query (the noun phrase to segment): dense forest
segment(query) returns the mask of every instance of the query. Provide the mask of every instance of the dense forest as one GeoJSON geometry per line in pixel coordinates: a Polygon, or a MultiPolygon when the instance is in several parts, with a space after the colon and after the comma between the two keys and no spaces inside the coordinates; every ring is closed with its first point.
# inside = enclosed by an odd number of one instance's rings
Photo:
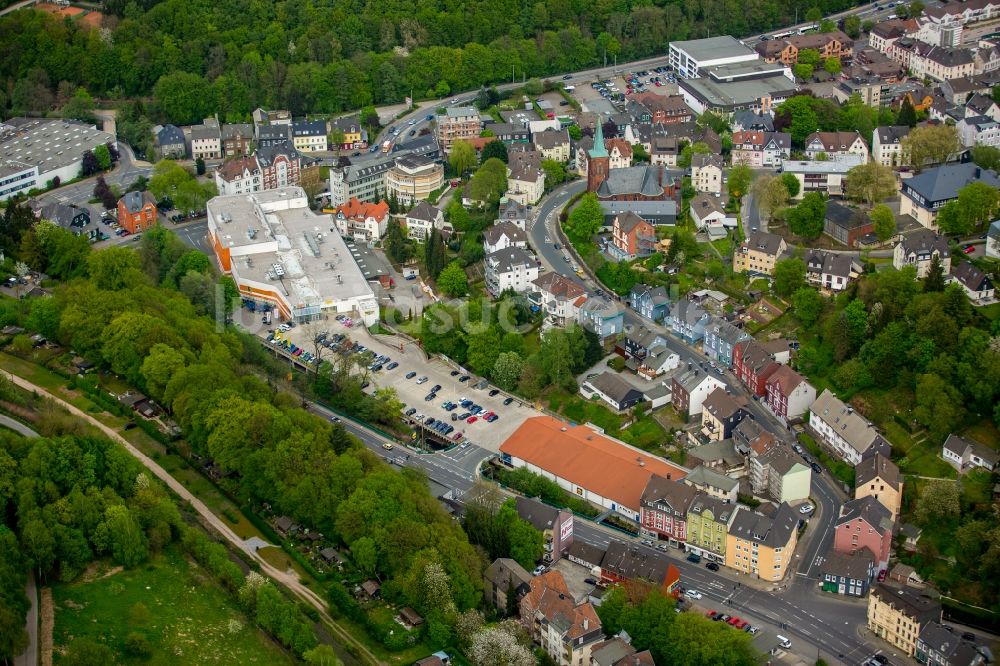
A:
{"type": "MultiPolygon", "coordinates": [[[[302,409],[300,398],[278,390],[265,372],[269,362],[258,342],[200,313],[211,312],[210,299],[228,297],[203,255],[187,248],[176,236],[160,227],[145,233],[137,251],[119,246],[93,253],[86,244],[74,248],[76,259],[65,266],[55,250],[73,242],[70,233],[45,222],[30,227],[20,222],[25,208],[12,206],[0,224],[0,236],[16,257],[64,278],[52,297],[0,302],[1,325],[21,323],[121,376],[169,410],[194,452],[212,459],[236,479],[231,489],[244,501],[257,508],[264,503],[343,544],[360,570],[381,580],[384,597],[416,608],[427,620],[427,629],[435,645],[449,644],[454,613],[480,605],[484,559],[429,492],[423,475],[409,470],[397,473],[337,426],[302,409]],[[442,582],[430,598],[428,576],[442,582]],[[441,606],[442,589],[451,603],[441,606]]],[[[130,498],[136,469],[124,451],[117,451],[113,490],[121,497],[130,498]]],[[[336,372],[321,380],[333,393],[359,394],[358,380],[336,372]]],[[[158,529],[142,538],[143,543],[165,538],[158,529]]],[[[97,552],[106,552],[115,545],[104,537],[97,552]]],[[[85,545],[76,537],[67,543],[81,550],[85,545]]],[[[0,474],[0,505],[4,505],[3,478],[0,474]]],[[[109,501],[105,499],[94,515],[100,516],[109,501]]],[[[69,461],[65,465],[80,474],[80,466],[69,461]]],[[[60,537],[47,522],[43,531],[60,537]]],[[[28,516],[19,508],[8,515],[28,516]]],[[[145,527],[141,514],[134,520],[145,527]]]]}
{"type": "Polygon", "coordinates": [[[632,2],[621,0],[550,0],[531,3],[508,0],[471,0],[465,3],[400,0],[388,2],[343,2],[331,0],[163,0],[106,0],[104,26],[94,31],[35,10],[18,11],[0,18],[1,79],[0,108],[15,113],[46,113],[67,100],[79,86],[100,98],[153,98],[153,118],[188,124],[215,112],[228,119],[244,118],[257,106],[289,108],[294,114],[340,112],[374,104],[399,102],[407,95],[433,97],[488,84],[579,69],[610,61],[665,54],[668,41],[725,34],[743,37],[791,22],[816,6],[824,14],[851,6],[851,0],[723,0],[632,2]]]}

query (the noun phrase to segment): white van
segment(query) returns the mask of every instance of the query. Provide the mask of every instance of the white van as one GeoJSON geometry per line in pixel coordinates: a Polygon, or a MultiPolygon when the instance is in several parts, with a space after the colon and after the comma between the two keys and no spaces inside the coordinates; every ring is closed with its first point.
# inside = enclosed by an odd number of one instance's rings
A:
{"type": "Polygon", "coordinates": [[[778,640],[780,646],[785,649],[791,649],[791,641],[785,637],[780,635],[776,635],[776,639],[778,640]]]}

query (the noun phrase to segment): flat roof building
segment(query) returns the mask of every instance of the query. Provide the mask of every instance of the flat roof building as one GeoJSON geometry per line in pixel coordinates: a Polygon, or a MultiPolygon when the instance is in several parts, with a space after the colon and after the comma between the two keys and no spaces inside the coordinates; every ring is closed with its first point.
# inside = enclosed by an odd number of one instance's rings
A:
{"type": "Polygon", "coordinates": [[[378,320],[378,305],[371,286],[335,227],[331,215],[315,215],[309,208],[307,195],[300,187],[284,187],[250,194],[214,197],[207,205],[209,238],[221,270],[234,278],[243,297],[274,304],[284,318],[305,322],[327,313],[352,313],[370,326],[378,320]]]}
{"type": "Polygon", "coordinates": [[[702,39],[673,42],[669,45],[668,55],[669,63],[682,78],[697,78],[703,75],[702,70],[707,67],[758,60],[757,53],[733,37],[728,35],[702,39]]]}
{"type": "Polygon", "coordinates": [[[727,114],[748,109],[756,113],[768,114],[783,101],[795,94],[798,89],[788,67],[780,63],[766,63],[762,61],[750,61],[704,68],[700,77],[678,80],[678,88],[686,103],[698,114],[710,110],[727,114]]]}

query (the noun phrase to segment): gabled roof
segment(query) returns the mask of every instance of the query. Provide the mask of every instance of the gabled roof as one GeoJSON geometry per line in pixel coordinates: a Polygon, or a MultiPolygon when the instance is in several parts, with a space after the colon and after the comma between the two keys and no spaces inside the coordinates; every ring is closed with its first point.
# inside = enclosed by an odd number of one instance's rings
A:
{"type": "Polygon", "coordinates": [[[538,500],[521,496],[515,497],[515,504],[517,512],[520,518],[532,524],[534,528],[541,532],[543,532],[554,529],[557,524],[560,510],[545,504],[538,500]]]}
{"type": "Polygon", "coordinates": [[[508,220],[523,220],[527,218],[527,210],[526,206],[512,199],[509,199],[499,212],[499,219],[508,220]]]}
{"type": "Polygon", "coordinates": [[[583,287],[562,275],[553,271],[539,277],[532,282],[539,290],[559,299],[568,300],[574,300],[587,293],[583,287]]]}
{"type": "Polygon", "coordinates": [[[162,127],[156,135],[157,142],[159,146],[185,144],[185,138],[182,130],[171,124],[167,124],[162,127]]]}
{"type": "Polygon", "coordinates": [[[952,277],[968,289],[974,292],[985,291],[993,288],[993,284],[989,276],[969,262],[963,262],[957,266],[953,266],[951,272],[952,277]]]}
{"type": "Polygon", "coordinates": [[[768,255],[775,256],[781,251],[782,237],[775,234],[764,232],[751,232],[741,246],[746,248],[764,253],[768,255]]]}
{"type": "Polygon", "coordinates": [[[968,451],[995,466],[1000,462],[1000,453],[974,440],[952,433],[945,441],[943,448],[960,457],[964,457],[968,451]]]}
{"type": "Polygon", "coordinates": [[[821,567],[822,573],[862,581],[869,579],[876,557],[868,547],[864,546],[852,554],[838,551],[831,545],[823,559],[821,567]]]}
{"type": "Polygon", "coordinates": [[[589,601],[576,605],[560,571],[547,571],[541,575],[533,577],[529,584],[529,590],[521,602],[521,607],[540,615],[558,630],[564,640],[574,640],[596,632],[600,632],[601,623],[592,605],[589,601]]]}
{"type": "Polygon", "coordinates": [[[217,169],[218,173],[226,182],[231,182],[242,177],[247,170],[250,174],[259,173],[260,169],[257,160],[255,156],[250,156],[229,160],[217,169]]]}
{"type": "Polygon", "coordinates": [[[155,200],[150,192],[142,192],[134,191],[128,192],[123,196],[121,200],[129,213],[134,214],[139,212],[148,204],[155,204],[155,200]]]}
{"type": "Polygon", "coordinates": [[[691,159],[691,168],[694,169],[704,168],[709,166],[713,166],[720,169],[723,167],[723,161],[721,156],[708,153],[695,153],[691,159]]]}
{"type": "Polygon", "coordinates": [[[889,605],[906,616],[915,620],[921,625],[927,622],[941,620],[941,607],[940,603],[923,594],[918,593],[905,587],[901,588],[894,587],[884,583],[877,583],[870,593],[883,603],[889,605]]]}
{"type": "Polygon", "coordinates": [[[407,213],[406,217],[410,219],[416,219],[431,222],[435,221],[442,211],[425,201],[421,200],[407,213]]]}
{"type": "Polygon", "coordinates": [[[911,129],[907,126],[878,126],[875,131],[877,135],[879,143],[883,145],[890,144],[899,144],[909,133],[911,129]]]}
{"type": "Polygon", "coordinates": [[[512,244],[523,243],[527,243],[527,235],[521,228],[511,222],[501,222],[486,229],[484,233],[484,237],[486,244],[493,246],[497,244],[502,237],[506,236],[512,244]]]}
{"type": "Polygon", "coordinates": [[[634,544],[612,539],[609,545],[604,559],[601,564],[601,568],[628,580],[644,580],[660,586],[671,582],[671,578],[679,579],[679,571],[668,556],[655,551],[641,550],[634,544]]]}
{"type": "Polygon", "coordinates": [[[844,151],[848,150],[862,136],[856,131],[852,132],[848,131],[838,131],[836,132],[815,132],[806,137],[804,144],[808,149],[813,142],[818,141],[822,144],[823,150],[828,153],[844,151]]]}
{"type": "Polygon", "coordinates": [[[838,527],[846,523],[852,522],[857,519],[861,519],[881,534],[892,531],[894,525],[890,511],[871,495],[858,499],[849,500],[842,505],[840,513],[836,523],[838,527]]]}
{"type": "Polygon", "coordinates": [[[829,389],[825,389],[810,407],[810,412],[825,423],[840,437],[859,453],[863,453],[871,447],[881,436],[876,430],[874,426],[835,396],[829,389]]]}
{"type": "Polygon", "coordinates": [[[616,373],[606,371],[598,375],[587,380],[587,381],[593,388],[607,396],[616,402],[621,403],[632,397],[641,397],[641,392],[623,379],[616,373]]]}
{"type": "Polygon", "coordinates": [[[897,490],[901,489],[902,477],[898,468],[890,459],[878,453],[862,460],[855,468],[856,479],[855,486],[860,487],[868,483],[874,479],[879,478],[891,487],[897,490]]]}
{"type": "Polygon", "coordinates": [[[866,226],[870,223],[868,215],[863,211],[859,209],[850,207],[828,199],[826,203],[826,208],[825,219],[837,226],[848,230],[866,226]]]}
{"type": "Polygon", "coordinates": [[[714,214],[725,214],[724,208],[719,197],[709,196],[704,193],[700,193],[692,199],[690,205],[690,210],[692,214],[697,215],[699,219],[704,219],[707,215],[714,214]]]}
{"type": "Polygon", "coordinates": [[[586,426],[570,426],[549,416],[538,416],[527,419],[500,447],[500,452],[525,460],[538,467],[631,509],[638,510],[641,494],[651,475],[655,474],[676,479],[682,478],[686,473],[685,469],[611,439],[586,426]]]}
{"type": "Polygon", "coordinates": [[[702,464],[695,468],[684,478],[684,482],[696,488],[703,488],[707,487],[716,488],[726,492],[731,492],[739,487],[739,481],[728,476],[718,473],[702,464]]]}
{"type": "Polygon", "coordinates": [[[928,202],[935,202],[948,200],[956,198],[960,189],[973,182],[980,181],[994,188],[1000,188],[1000,179],[995,172],[981,168],[970,162],[943,165],[926,169],[921,173],[904,181],[904,188],[920,194],[928,202]]]}
{"type": "Polygon", "coordinates": [[[950,252],[948,244],[947,238],[930,230],[925,228],[921,228],[911,233],[904,235],[899,244],[902,248],[905,254],[915,254],[919,256],[924,255],[929,256],[936,250],[942,259],[949,257],[950,252]]]}
{"type": "Polygon", "coordinates": [[[684,483],[653,474],[649,479],[641,497],[643,503],[648,504],[659,502],[665,503],[674,511],[684,516],[697,495],[698,491],[693,487],[684,483]]]}
{"type": "Polygon", "coordinates": [[[747,418],[741,421],[736,427],[733,432],[733,438],[734,444],[738,447],[752,449],[759,455],[766,453],[772,447],[778,442],[772,433],[760,426],[755,420],[747,418]]]}
{"type": "Polygon", "coordinates": [[[484,257],[484,264],[488,269],[497,271],[499,273],[505,273],[513,271],[516,267],[535,266],[535,261],[532,255],[522,248],[514,246],[499,250],[489,254],[484,257]]]}
{"type": "Polygon", "coordinates": [[[636,229],[642,225],[649,224],[642,218],[633,212],[629,211],[616,217],[616,221],[622,233],[629,235],[636,229]]]}
{"type": "Polygon", "coordinates": [[[696,495],[689,510],[690,514],[702,516],[707,511],[711,512],[715,521],[727,524],[731,521],[738,506],[709,495],[700,490],[696,495]]]}
{"type": "Polygon", "coordinates": [[[252,139],[253,135],[253,126],[248,123],[237,123],[233,124],[223,124],[221,127],[221,135],[224,140],[230,139],[238,137],[249,139],[252,139]]]}
{"type": "Polygon", "coordinates": [[[715,418],[721,421],[726,420],[734,415],[740,410],[745,408],[747,402],[745,398],[734,396],[729,393],[723,388],[717,388],[706,397],[703,403],[703,409],[715,418]]]}
{"type": "Polygon", "coordinates": [[[610,170],[607,177],[600,185],[597,192],[599,197],[623,196],[632,194],[651,197],[662,196],[663,188],[660,182],[660,167],[651,165],[640,165],[610,170]]]}
{"type": "Polygon", "coordinates": [[[758,514],[741,507],[729,528],[728,533],[738,538],[760,544],[770,548],[782,548],[787,545],[798,524],[798,518],[794,509],[788,503],[782,503],[773,518],[758,514]]]}
{"type": "Polygon", "coordinates": [[[335,211],[335,215],[354,220],[363,220],[369,217],[380,220],[386,217],[389,213],[389,205],[384,201],[376,203],[358,200],[357,197],[352,197],[348,202],[338,207],[335,211]]]}

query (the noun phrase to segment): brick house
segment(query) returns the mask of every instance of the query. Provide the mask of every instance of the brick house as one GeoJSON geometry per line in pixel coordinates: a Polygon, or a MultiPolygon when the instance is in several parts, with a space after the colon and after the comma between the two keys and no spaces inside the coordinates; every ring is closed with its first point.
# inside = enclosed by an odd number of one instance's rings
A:
{"type": "Polygon", "coordinates": [[[155,200],[150,192],[127,192],[117,203],[118,217],[118,223],[130,233],[139,233],[156,225],[157,221],[157,209],[155,200]]]}
{"type": "Polygon", "coordinates": [[[810,405],[816,400],[816,390],[804,377],[786,365],[779,365],[765,382],[766,394],[764,403],[779,420],[786,422],[797,418],[806,413],[810,405]]]}
{"type": "Polygon", "coordinates": [[[631,259],[648,256],[654,253],[657,240],[655,230],[653,226],[634,213],[628,212],[622,215],[616,216],[612,228],[612,246],[608,248],[614,255],[624,259],[631,259]]]}
{"type": "Polygon", "coordinates": [[[779,366],[772,353],[757,341],[751,339],[739,343],[735,346],[733,356],[733,372],[753,395],[764,397],[767,393],[766,382],[779,366]]]}

